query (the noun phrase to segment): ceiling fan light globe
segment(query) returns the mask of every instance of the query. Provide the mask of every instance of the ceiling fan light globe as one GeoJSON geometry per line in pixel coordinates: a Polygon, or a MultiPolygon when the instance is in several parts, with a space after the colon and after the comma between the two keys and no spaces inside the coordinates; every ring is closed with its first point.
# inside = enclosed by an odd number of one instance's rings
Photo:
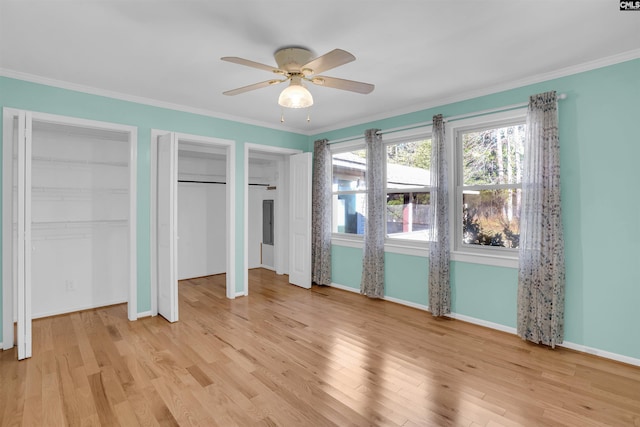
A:
{"type": "Polygon", "coordinates": [[[306,108],[313,105],[313,98],[311,94],[304,86],[297,84],[292,84],[284,89],[281,93],[278,100],[278,104],[283,107],[290,108],[306,108]]]}

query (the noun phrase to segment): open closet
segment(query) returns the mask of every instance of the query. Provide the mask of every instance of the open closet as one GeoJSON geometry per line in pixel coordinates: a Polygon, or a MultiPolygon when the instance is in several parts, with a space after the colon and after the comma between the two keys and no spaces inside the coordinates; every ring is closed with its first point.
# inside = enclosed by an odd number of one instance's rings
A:
{"type": "Polygon", "coordinates": [[[243,295],[249,295],[248,269],[261,267],[273,270],[278,274],[288,274],[290,283],[307,288],[311,288],[311,153],[303,153],[298,150],[247,143],[245,147],[245,207],[245,231],[245,267],[247,271],[244,278],[243,295]]]}
{"type": "Polygon", "coordinates": [[[152,287],[152,315],[159,314],[171,322],[178,321],[178,280],[226,273],[226,293],[228,297],[235,297],[234,279],[235,223],[235,188],[233,171],[234,165],[233,141],[221,139],[153,130],[151,149],[151,171],[152,287]]]}
{"type": "MultiPolygon", "coordinates": [[[[256,153],[251,153],[249,158],[248,207],[248,269],[264,268],[280,272],[286,269],[286,263],[288,252],[288,239],[283,239],[274,235],[284,227],[281,220],[276,221],[276,214],[287,213],[288,206],[282,206],[287,201],[280,196],[288,187],[288,183],[280,179],[286,157],[279,155],[256,153]],[[276,268],[276,257],[278,261],[278,268],[276,268]]],[[[281,219],[286,221],[286,217],[281,219]]]]}
{"type": "Polygon", "coordinates": [[[18,358],[31,357],[31,319],[127,302],[130,320],[137,317],[135,282],[135,128],[58,116],[4,109],[3,175],[3,342],[5,349],[13,345],[13,324],[17,322],[18,358]]]}

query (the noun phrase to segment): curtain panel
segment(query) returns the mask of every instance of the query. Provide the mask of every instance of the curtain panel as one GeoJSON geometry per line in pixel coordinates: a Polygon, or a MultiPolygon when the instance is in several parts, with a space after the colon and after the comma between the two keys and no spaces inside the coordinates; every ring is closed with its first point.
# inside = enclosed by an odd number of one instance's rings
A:
{"type": "Polygon", "coordinates": [[[332,191],[331,184],[332,170],[331,155],[327,139],[314,141],[314,156],[312,186],[312,282],[321,285],[328,285],[332,284],[331,267],[331,224],[332,214],[331,205],[332,191]]]}
{"type": "Polygon", "coordinates": [[[386,199],[385,201],[383,168],[384,148],[379,129],[370,129],[365,132],[365,140],[367,152],[366,164],[367,212],[364,235],[363,268],[361,286],[361,293],[371,298],[382,298],[384,294],[384,243],[386,231],[385,217],[386,199]]]}
{"type": "Polygon", "coordinates": [[[430,172],[430,199],[429,258],[428,290],[429,308],[433,316],[442,316],[450,313],[451,305],[450,270],[449,212],[448,187],[448,168],[446,156],[444,119],[442,115],[435,115],[433,119],[432,150],[430,172]]]}
{"type": "Polygon", "coordinates": [[[557,101],[556,92],[552,91],[531,96],[527,114],[522,185],[522,207],[520,233],[518,285],[518,307],[517,334],[524,339],[554,347],[563,342],[564,325],[565,270],[563,233],[561,217],[560,182],[560,163],[558,129],[557,101]]]}

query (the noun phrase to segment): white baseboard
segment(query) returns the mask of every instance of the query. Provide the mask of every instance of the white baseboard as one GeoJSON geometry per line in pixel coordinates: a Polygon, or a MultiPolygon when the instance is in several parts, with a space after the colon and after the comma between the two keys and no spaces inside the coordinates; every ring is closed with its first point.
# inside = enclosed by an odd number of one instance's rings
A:
{"type": "MultiPolygon", "coordinates": [[[[613,360],[631,365],[640,366],[640,359],[627,356],[575,343],[565,341],[558,346],[581,352],[598,356],[604,358],[613,360]]],[[[517,334],[516,328],[511,327],[488,321],[456,313],[450,313],[448,317],[492,329],[497,330],[515,335],[517,334]]],[[[385,297],[382,299],[421,310],[429,311],[428,306],[400,299],[389,297],[385,297]]],[[[359,289],[357,289],[334,283],[331,283],[331,287],[355,293],[359,293],[359,289]]]]}
{"type": "Polygon", "coordinates": [[[137,318],[149,317],[153,315],[151,310],[143,312],[141,312],[137,313],[137,318]]]}
{"type": "Polygon", "coordinates": [[[631,365],[640,366],[640,359],[618,354],[595,348],[565,341],[561,344],[559,346],[563,347],[577,351],[586,353],[605,358],[629,364],[631,365]]]}
{"type": "Polygon", "coordinates": [[[358,289],[342,285],[335,283],[332,282],[329,286],[331,287],[335,287],[335,288],[359,294],[360,292],[360,290],[358,289]]]}
{"type": "Polygon", "coordinates": [[[387,301],[393,302],[396,303],[410,307],[425,311],[429,311],[429,310],[428,306],[408,301],[392,297],[385,296],[383,299],[387,301]]]}
{"type": "Polygon", "coordinates": [[[516,335],[516,328],[510,327],[496,323],[487,321],[456,313],[450,313],[447,317],[460,320],[465,322],[474,324],[492,329],[501,331],[516,335]]]}
{"type": "Polygon", "coordinates": [[[98,303],[83,305],[71,308],[67,310],[59,311],[53,311],[40,313],[32,315],[32,319],[38,319],[40,318],[54,316],[82,311],[114,305],[122,304],[126,304],[127,300],[116,299],[118,300],[107,301],[103,301],[98,303]]]}
{"type": "Polygon", "coordinates": [[[242,291],[240,292],[236,292],[235,297],[240,297],[248,295],[244,292],[242,291]]]}

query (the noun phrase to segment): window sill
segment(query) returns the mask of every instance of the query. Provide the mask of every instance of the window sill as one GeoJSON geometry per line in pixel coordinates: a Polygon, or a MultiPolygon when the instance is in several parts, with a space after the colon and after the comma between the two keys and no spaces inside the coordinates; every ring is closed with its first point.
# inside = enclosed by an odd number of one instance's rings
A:
{"type": "MultiPolygon", "coordinates": [[[[428,257],[428,246],[427,242],[419,242],[407,240],[393,239],[386,239],[385,244],[385,253],[392,253],[415,256],[428,257]]],[[[356,235],[352,235],[332,234],[332,245],[362,249],[364,244],[362,236],[356,235]]]]}
{"type": "Polygon", "coordinates": [[[517,256],[510,256],[490,254],[473,253],[456,251],[451,251],[451,261],[488,265],[500,267],[513,268],[518,268],[519,264],[519,260],[517,256]]]}
{"type": "MultiPolygon", "coordinates": [[[[475,253],[456,251],[451,251],[451,261],[477,264],[509,268],[518,268],[519,261],[517,256],[475,253]]],[[[385,242],[385,252],[405,255],[418,256],[428,258],[428,242],[422,242],[400,241],[396,239],[387,239],[385,242]]],[[[363,249],[363,237],[359,235],[343,235],[334,233],[332,236],[332,245],[359,249],[363,249]]]]}

